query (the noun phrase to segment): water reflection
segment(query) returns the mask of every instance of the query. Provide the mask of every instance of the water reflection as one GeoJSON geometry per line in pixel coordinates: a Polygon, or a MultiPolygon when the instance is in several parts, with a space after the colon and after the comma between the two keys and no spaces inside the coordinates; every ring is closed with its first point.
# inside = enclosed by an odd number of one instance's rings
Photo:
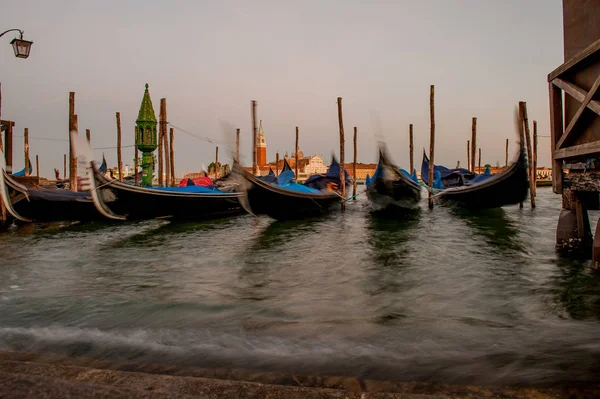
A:
{"type": "Polygon", "coordinates": [[[449,212],[454,216],[463,219],[474,231],[482,236],[486,242],[500,250],[518,252],[523,252],[525,247],[519,237],[519,230],[513,221],[508,218],[504,209],[500,208],[481,210],[469,210],[457,207],[452,207],[449,212]]]}
{"type": "Polygon", "coordinates": [[[589,262],[583,261],[575,261],[563,258],[558,258],[557,263],[557,273],[554,279],[554,289],[552,290],[556,296],[556,300],[561,304],[567,314],[572,318],[578,320],[584,320],[592,318],[600,319],[600,275],[589,269],[589,262]]]}

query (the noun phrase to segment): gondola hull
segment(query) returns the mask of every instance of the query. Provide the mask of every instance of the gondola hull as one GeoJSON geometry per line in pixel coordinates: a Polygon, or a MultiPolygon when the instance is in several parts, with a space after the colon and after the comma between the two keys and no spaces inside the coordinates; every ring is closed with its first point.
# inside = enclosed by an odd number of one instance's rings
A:
{"type": "Polygon", "coordinates": [[[456,205],[471,210],[491,209],[522,202],[526,199],[529,186],[527,170],[527,163],[522,151],[519,160],[507,170],[501,174],[496,175],[485,181],[477,184],[444,190],[437,197],[440,202],[456,205]]]}
{"type": "Polygon", "coordinates": [[[371,202],[373,212],[391,213],[394,214],[398,213],[402,214],[419,209],[419,203],[421,199],[421,186],[402,171],[388,159],[383,148],[380,148],[378,166],[372,179],[368,180],[367,185],[367,196],[371,202]]]}
{"type": "Polygon", "coordinates": [[[93,174],[98,193],[93,199],[99,211],[109,214],[111,218],[128,219],[149,219],[165,217],[181,219],[211,219],[237,215],[245,212],[241,204],[244,199],[244,193],[227,193],[211,194],[156,190],[129,185],[107,178],[94,167],[93,174]]]}
{"type": "Polygon", "coordinates": [[[371,202],[373,211],[378,212],[400,213],[409,212],[419,209],[419,203],[421,199],[421,187],[415,184],[412,184],[403,179],[395,180],[389,180],[382,178],[377,178],[372,182],[367,190],[367,196],[371,202]]]}
{"type": "Polygon", "coordinates": [[[313,194],[299,193],[279,188],[259,179],[245,171],[239,172],[247,182],[246,186],[249,204],[253,214],[259,215],[264,214],[278,220],[286,220],[301,219],[319,216],[328,213],[333,205],[339,203],[340,199],[339,195],[335,192],[320,194],[313,194]]]}
{"type": "Polygon", "coordinates": [[[13,210],[21,217],[30,221],[41,222],[66,221],[84,221],[101,220],[105,218],[96,210],[89,192],[73,192],[61,189],[27,189],[17,183],[8,176],[4,176],[8,194],[8,198],[12,205],[13,210]]]}

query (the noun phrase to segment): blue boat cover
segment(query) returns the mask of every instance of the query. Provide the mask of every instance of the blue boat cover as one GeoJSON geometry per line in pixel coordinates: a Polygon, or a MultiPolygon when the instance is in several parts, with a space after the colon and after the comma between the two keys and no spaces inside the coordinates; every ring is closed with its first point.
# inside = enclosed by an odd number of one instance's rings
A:
{"type": "Polygon", "coordinates": [[[102,163],[99,168],[99,171],[104,174],[105,172],[106,174],[107,167],[107,163],[104,154],[103,155],[103,159],[102,163]]]}
{"type": "Polygon", "coordinates": [[[259,177],[259,179],[265,182],[270,183],[274,183],[277,181],[277,177],[271,167],[269,170],[269,171],[268,175],[259,177]]]}
{"type": "MultiPolygon", "coordinates": [[[[12,176],[17,177],[21,177],[25,176],[25,168],[23,168],[23,169],[17,172],[12,174],[12,176]]],[[[29,174],[33,173],[32,172],[32,167],[31,162],[28,158],[28,164],[29,174]]]]}
{"type": "MultiPolygon", "coordinates": [[[[340,165],[334,155],[332,158],[332,162],[326,173],[323,175],[318,174],[310,176],[304,183],[304,185],[318,190],[322,190],[326,188],[329,183],[333,183],[339,186],[340,182],[340,165]]],[[[346,187],[352,183],[352,179],[346,169],[344,172],[346,183],[346,187]]]]}
{"type": "Polygon", "coordinates": [[[488,179],[494,175],[491,173],[489,165],[487,165],[483,174],[478,175],[468,182],[466,185],[471,185],[475,184],[480,183],[487,180],[488,179]]]}
{"type": "Polygon", "coordinates": [[[283,189],[301,193],[316,194],[323,194],[320,190],[309,187],[302,184],[299,184],[293,181],[294,177],[294,172],[291,170],[287,170],[279,174],[277,178],[277,183],[273,184],[283,189]]]}
{"type": "MultiPolygon", "coordinates": [[[[368,189],[372,183],[381,173],[382,168],[381,167],[381,158],[378,163],[377,167],[372,177],[366,176],[366,188],[368,189]]],[[[418,184],[418,180],[416,176],[416,170],[414,170],[412,174],[405,170],[400,168],[399,171],[407,178],[412,180],[418,184]]]]}
{"type": "MultiPolygon", "coordinates": [[[[441,180],[446,182],[445,183],[447,186],[449,184],[454,185],[458,184],[462,185],[461,181],[466,181],[471,179],[477,175],[473,173],[466,169],[462,168],[449,169],[443,166],[438,165],[434,165],[434,174],[439,171],[441,180]]],[[[421,178],[425,184],[429,185],[429,160],[427,156],[424,151],[421,172],[421,178]]]]}

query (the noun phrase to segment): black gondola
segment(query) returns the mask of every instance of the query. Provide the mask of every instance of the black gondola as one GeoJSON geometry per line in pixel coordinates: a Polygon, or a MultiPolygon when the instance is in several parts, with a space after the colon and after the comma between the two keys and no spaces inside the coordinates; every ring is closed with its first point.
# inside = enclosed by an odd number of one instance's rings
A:
{"type": "MultiPolygon", "coordinates": [[[[439,174],[441,182],[445,188],[464,186],[469,183],[472,179],[476,177],[477,174],[463,168],[458,168],[450,169],[440,165],[434,165],[434,173],[439,174]]],[[[429,183],[429,167],[430,161],[424,150],[421,169],[421,177],[424,184],[431,186],[433,185],[429,183]]]]}
{"type": "Polygon", "coordinates": [[[526,199],[529,186],[529,182],[527,170],[527,161],[523,144],[521,139],[518,159],[506,170],[499,174],[490,176],[482,181],[478,181],[479,177],[473,179],[471,183],[462,187],[450,188],[442,190],[436,197],[439,201],[454,204],[472,210],[491,209],[522,202],[526,199]]]}
{"type": "MultiPolygon", "coordinates": [[[[244,179],[246,184],[242,183],[247,192],[249,205],[253,213],[257,215],[264,214],[278,220],[301,219],[317,216],[327,213],[333,204],[340,202],[340,195],[332,189],[327,188],[320,190],[306,186],[306,192],[298,191],[284,188],[276,184],[267,182],[257,177],[246,171],[236,164],[234,170],[244,179]]],[[[293,174],[287,162],[284,159],[284,167],[280,176],[284,175],[284,173],[293,174]]],[[[298,188],[304,186],[295,183],[298,188]]]]}
{"type": "Polygon", "coordinates": [[[86,221],[103,219],[102,215],[97,212],[89,192],[73,192],[62,189],[29,189],[15,181],[2,170],[2,180],[1,184],[3,200],[8,211],[15,219],[23,221],[47,222],[56,221],[86,221]]]}
{"type": "Polygon", "coordinates": [[[378,212],[405,213],[419,209],[419,203],[421,199],[421,187],[408,172],[400,169],[395,165],[384,155],[384,151],[380,149],[378,166],[372,178],[367,178],[367,196],[371,202],[373,211],[378,212]]]}
{"type": "Polygon", "coordinates": [[[91,163],[91,172],[93,177],[92,198],[97,209],[106,216],[113,219],[149,219],[163,217],[186,219],[209,219],[237,215],[245,212],[242,204],[245,200],[245,194],[237,192],[205,192],[209,189],[195,186],[166,188],[162,189],[138,187],[108,178],[98,170],[94,163],[91,163]]]}

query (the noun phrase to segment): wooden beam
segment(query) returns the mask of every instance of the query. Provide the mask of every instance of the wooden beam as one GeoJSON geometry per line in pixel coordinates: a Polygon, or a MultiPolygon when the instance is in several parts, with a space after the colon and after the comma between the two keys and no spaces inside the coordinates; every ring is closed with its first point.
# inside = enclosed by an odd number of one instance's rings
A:
{"type": "MultiPolygon", "coordinates": [[[[430,85],[430,135],[429,176],[429,185],[433,188],[434,176],[434,167],[435,163],[434,159],[435,137],[435,120],[434,97],[434,85],[430,85]]],[[[428,205],[429,209],[432,209],[434,205],[434,201],[431,190],[429,192],[428,205]]],[[[471,156],[474,158],[474,151],[471,156]]],[[[473,142],[472,151],[474,147],[474,143],[473,142]]],[[[474,165],[474,160],[472,160],[472,161],[474,165]]]]}
{"type": "Polygon", "coordinates": [[[122,146],[121,133],[121,128],[120,113],[116,112],[117,135],[117,155],[118,165],[119,181],[123,182],[122,165],[122,154],[121,150],[122,146]]]}
{"type": "Polygon", "coordinates": [[[300,127],[296,126],[295,147],[295,177],[296,181],[299,181],[299,173],[298,166],[299,154],[298,156],[299,150],[299,128],[300,127]]]}
{"type": "Polygon", "coordinates": [[[587,107],[592,98],[595,94],[600,86],[600,76],[599,74],[594,82],[592,87],[588,93],[573,117],[570,121],[559,141],[558,141],[556,145],[557,149],[561,148],[562,146],[569,137],[582,114],[587,107]]]}
{"type": "Polygon", "coordinates": [[[256,116],[256,112],[257,102],[254,100],[252,100],[251,105],[252,129],[253,136],[252,141],[253,152],[252,159],[252,172],[254,175],[258,175],[257,164],[257,133],[256,116]]]}
{"type": "Polygon", "coordinates": [[[537,186],[536,188],[537,174],[537,151],[538,139],[537,126],[537,122],[535,119],[533,122],[533,152],[532,150],[533,156],[531,169],[532,171],[532,175],[533,185],[532,183],[533,188],[534,196],[536,196],[536,192],[537,186]]]}
{"type": "Polygon", "coordinates": [[[343,120],[342,103],[342,98],[338,96],[337,100],[338,114],[339,129],[340,143],[340,193],[342,198],[341,207],[342,212],[345,211],[345,201],[346,197],[345,190],[345,184],[344,161],[345,163],[344,154],[345,145],[344,134],[343,120]]]}
{"type": "Polygon", "coordinates": [[[472,129],[471,150],[471,160],[472,164],[470,168],[472,170],[470,171],[475,171],[476,161],[476,152],[477,148],[476,143],[476,137],[477,133],[476,132],[477,118],[473,116],[472,121],[472,129]]]}
{"type": "Polygon", "coordinates": [[[138,176],[138,155],[139,157],[137,145],[138,140],[137,135],[138,137],[138,130],[137,125],[134,129],[134,186],[138,186],[139,181],[138,176]]]}
{"type": "Polygon", "coordinates": [[[467,169],[472,172],[471,167],[471,159],[470,146],[470,142],[471,141],[467,140],[467,169]]]}
{"type": "Polygon", "coordinates": [[[597,40],[585,49],[558,67],[548,75],[548,83],[566,72],[574,66],[582,61],[586,58],[600,50],[600,39],[597,40]]]}
{"type": "MultiPolygon", "coordinates": [[[[69,178],[70,190],[74,192],[78,192],[78,186],[77,159],[73,141],[71,142],[70,151],[70,174],[69,178]]],[[[78,135],[78,115],[74,114],[75,115],[71,115],[70,122],[70,131],[78,135]]]]}
{"type": "Polygon", "coordinates": [[[353,169],[353,200],[356,200],[357,180],[357,171],[356,167],[357,163],[357,128],[355,125],[354,130],[354,148],[353,169]]]}
{"type": "Polygon", "coordinates": [[[171,186],[175,186],[176,182],[175,177],[175,173],[174,152],[174,128],[171,127],[169,133],[170,138],[169,142],[170,162],[170,168],[171,186]]]}
{"type": "Polygon", "coordinates": [[[90,129],[86,129],[86,138],[89,145],[91,141],[91,133],[90,129]]]}
{"type": "Polygon", "coordinates": [[[39,163],[39,155],[36,155],[36,175],[38,179],[40,178],[39,163]]]}
{"type": "Polygon", "coordinates": [[[235,162],[239,164],[240,164],[240,146],[239,148],[240,142],[240,130],[238,127],[236,130],[236,151],[235,162]]]}
{"type": "Polygon", "coordinates": [[[413,124],[409,124],[409,143],[410,171],[409,171],[412,175],[414,168],[414,155],[413,134],[413,124]]]}
{"type": "Polygon", "coordinates": [[[506,142],[505,159],[505,168],[508,168],[508,163],[509,145],[509,140],[507,137],[506,142]]]}
{"type": "Polygon", "coordinates": [[[551,131],[551,149],[553,156],[552,171],[553,187],[553,191],[558,194],[562,194],[563,190],[562,184],[563,180],[562,160],[556,157],[556,143],[561,136],[563,131],[563,108],[562,93],[560,89],[553,84],[549,82],[549,96],[551,131]]]}
{"type": "MultiPolygon", "coordinates": [[[[577,157],[591,154],[596,153],[600,153],[600,142],[592,142],[579,145],[572,146],[560,149],[555,150],[553,154],[555,160],[561,160],[568,158],[577,157]]],[[[562,160],[561,164],[562,167],[562,160]]]]}
{"type": "Polygon", "coordinates": [[[29,135],[28,128],[24,128],[24,153],[25,177],[27,177],[30,175],[29,170],[29,165],[30,167],[29,160],[29,135]]]}
{"type": "MultiPolygon", "coordinates": [[[[583,102],[587,96],[588,92],[576,85],[558,78],[552,81],[553,84],[563,90],[564,92],[572,97],[579,102],[583,102]]],[[[600,116],[600,103],[596,100],[592,100],[588,103],[587,107],[594,112],[600,116]]]]}

